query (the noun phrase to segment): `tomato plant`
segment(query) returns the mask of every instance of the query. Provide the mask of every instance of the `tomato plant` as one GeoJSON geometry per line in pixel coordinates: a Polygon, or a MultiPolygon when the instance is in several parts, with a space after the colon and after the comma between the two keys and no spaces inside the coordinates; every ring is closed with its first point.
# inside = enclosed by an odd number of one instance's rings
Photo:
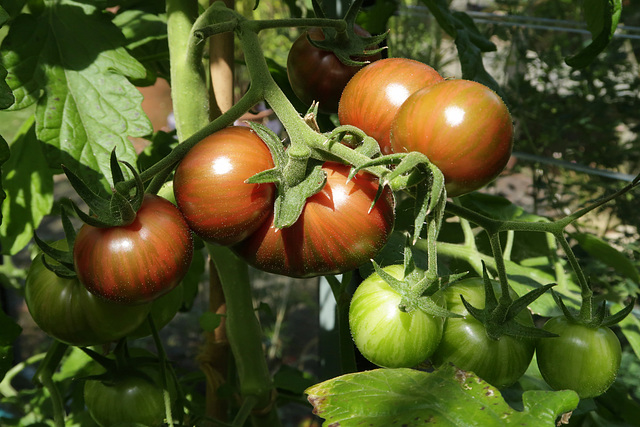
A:
{"type": "Polygon", "coordinates": [[[434,69],[428,65],[415,60],[404,58],[386,58],[368,65],[356,74],[347,84],[341,96],[338,111],[340,124],[356,126],[378,141],[382,154],[390,154],[392,150],[390,139],[390,134],[392,122],[399,108],[411,94],[421,89],[443,80],[440,74],[434,69]]]}
{"type": "MultiPolygon", "coordinates": [[[[314,100],[319,103],[318,107],[320,111],[327,113],[337,113],[341,94],[347,83],[363,66],[345,65],[332,51],[324,50],[312,45],[308,40],[324,40],[325,36],[322,29],[315,27],[305,31],[294,41],[288,55],[287,62],[287,75],[292,88],[297,97],[307,105],[311,105],[314,100]]],[[[364,56],[351,58],[357,61],[375,61],[381,58],[380,53],[372,56],[364,56]]],[[[366,37],[371,35],[358,25],[354,25],[355,34],[366,37]]]]}
{"type": "Polygon", "coordinates": [[[68,344],[80,346],[100,345],[115,341],[129,334],[145,321],[151,308],[151,304],[143,304],[132,306],[124,305],[102,299],[91,293],[75,278],[66,278],[60,277],[46,267],[43,261],[44,254],[38,254],[31,263],[26,280],[25,289],[25,300],[30,313],[36,324],[49,335],[68,344]]]}
{"type": "Polygon", "coordinates": [[[558,335],[558,337],[545,338],[538,342],[536,348],[537,363],[544,380],[555,390],[568,389],[576,391],[580,397],[584,399],[601,395],[609,388],[616,378],[621,362],[621,345],[615,333],[607,326],[592,327],[572,322],[563,316],[552,318],[545,323],[544,329],[558,335]]]}
{"type": "Polygon", "coordinates": [[[230,245],[238,242],[252,233],[265,221],[275,198],[275,186],[271,184],[246,184],[246,180],[257,173],[274,167],[273,161],[269,150],[262,140],[247,127],[237,126],[223,129],[203,139],[183,158],[176,170],[174,178],[174,193],[178,206],[190,227],[195,233],[206,241],[224,245],[230,245]]]}
{"type": "Polygon", "coordinates": [[[375,199],[379,184],[376,177],[367,173],[360,173],[347,182],[350,167],[336,163],[329,162],[324,164],[323,169],[327,174],[327,182],[322,190],[308,199],[300,217],[292,226],[277,231],[273,225],[272,217],[266,220],[258,230],[246,239],[233,247],[234,251],[255,267],[265,271],[295,277],[307,277],[325,274],[335,274],[351,270],[366,262],[378,253],[385,244],[392,230],[394,222],[394,195],[387,187],[371,210],[372,203],[375,199]]]}
{"type": "Polygon", "coordinates": [[[161,427],[165,418],[165,403],[162,388],[150,378],[138,372],[124,372],[115,374],[113,378],[106,380],[93,379],[84,381],[84,398],[86,406],[91,416],[100,427],[107,427],[121,425],[142,425],[150,427],[161,427]]]}
{"type": "MultiPolygon", "coordinates": [[[[0,111],[0,157],[0,250],[11,258],[1,259],[0,314],[0,425],[96,425],[88,417],[108,425],[223,425],[267,427],[298,423],[279,404],[309,402],[328,425],[421,425],[425,423],[467,425],[557,425],[576,409],[594,425],[636,425],[638,387],[627,377],[638,366],[636,285],[640,280],[632,247],[612,246],[588,233],[589,223],[577,220],[614,200],[629,202],[640,183],[640,175],[612,190],[618,174],[568,164],[596,151],[583,137],[584,154],[565,150],[563,135],[584,130],[572,128],[570,119],[561,130],[526,108],[536,99],[563,118],[570,103],[574,118],[592,117],[570,94],[580,91],[587,108],[598,103],[612,133],[603,136],[597,123],[588,122],[589,134],[613,153],[635,147],[636,118],[622,115],[639,109],[633,94],[638,66],[626,41],[594,61],[613,35],[626,36],[615,28],[623,12],[619,7],[578,8],[566,17],[584,15],[592,31],[559,45],[545,41],[546,53],[505,38],[517,29],[493,24],[525,6],[497,2],[490,25],[444,1],[424,1],[420,9],[398,1],[255,2],[255,13],[244,2],[50,0],[2,3],[0,7],[0,111]],[[550,334],[532,323],[528,310],[546,318],[558,314],[557,304],[565,315],[576,309],[583,325],[620,325],[625,368],[611,392],[583,404],[574,390],[550,390],[540,381],[518,378],[530,363],[534,340],[550,334]],[[451,201],[445,195],[458,196],[483,186],[498,174],[511,153],[512,119],[496,92],[515,102],[521,170],[542,168],[544,158],[529,165],[529,155],[553,155],[553,168],[571,167],[571,175],[602,197],[589,205],[560,192],[562,206],[580,206],[575,212],[544,208],[545,217],[527,211],[502,197],[479,192],[451,201]],[[293,104],[279,47],[283,34],[320,27],[323,33],[313,45],[328,48],[313,56],[309,33],[293,44],[288,71],[293,87],[296,67],[306,67],[299,82],[324,111],[339,114],[302,116],[293,104]],[[58,305],[60,283],[75,285],[99,305],[118,304],[117,319],[88,318],[81,299],[58,305]],[[393,56],[414,51],[426,64],[406,58],[373,61],[344,83],[339,63],[322,72],[326,58],[374,60],[382,42],[393,56]],[[46,255],[36,259],[28,277],[23,268],[35,234],[54,235],[60,230],[48,219],[59,213],[71,254],[34,239],[46,255]],[[25,278],[27,305],[44,330],[54,336],[45,355],[27,328],[21,338],[21,294],[25,278]],[[169,321],[180,305],[189,312],[151,339],[138,340],[151,331],[126,313],[148,308],[157,328],[169,321]],[[143,370],[159,359],[174,378],[160,400],[160,380],[143,370]],[[483,65],[483,53],[494,51],[490,66],[509,64],[503,89],[483,65]],[[358,372],[355,341],[367,358],[387,368],[358,372]],[[604,299],[626,307],[607,317],[596,305],[604,299]],[[87,377],[85,391],[76,385],[96,361],[108,372],[87,377]],[[46,256],[56,260],[55,272],[70,280],[38,270],[46,256]],[[615,91],[628,108],[604,108],[615,91]],[[488,276],[499,278],[500,299],[480,288],[493,289],[488,276]],[[561,62],[558,52],[584,45],[585,49],[561,62]],[[366,279],[352,298],[352,288],[372,266],[377,274],[366,279]],[[305,322],[284,316],[295,303],[305,322]],[[355,20],[377,35],[359,37],[355,20]],[[523,52],[535,69],[514,61],[523,52]],[[584,179],[583,169],[610,180],[584,179]],[[153,345],[152,355],[136,356],[136,351],[153,345]],[[305,320],[321,317],[322,332],[305,320]],[[470,272],[486,280],[458,281],[470,272]],[[325,278],[315,280],[292,280],[278,275],[325,278]],[[275,10],[284,10],[292,16],[268,17],[275,10]],[[324,298],[327,283],[336,302],[324,298]],[[491,384],[452,366],[475,372],[491,384]],[[611,64],[622,53],[631,60],[611,64]],[[251,129],[231,126],[249,120],[251,129]],[[549,62],[565,67],[557,74],[549,62]],[[273,317],[265,306],[278,307],[273,317]],[[450,309],[462,318],[447,318],[450,309]],[[69,183],[75,193],[65,198],[69,183]],[[156,115],[150,109],[168,107],[156,115]]],[[[590,164],[632,171],[635,156],[626,161],[590,164]]],[[[524,173],[537,192],[548,176],[524,173]]],[[[552,363],[561,365],[564,354],[554,353],[552,363]]],[[[108,311],[94,307],[92,317],[108,311]]],[[[567,187],[585,194],[587,187],[567,187]]]]}
{"type": "Polygon", "coordinates": [[[133,304],[151,301],[176,287],[187,272],[191,262],[193,251],[193,240],[189,229],[178,208],[165,199],[154,195],[146,195],[133,223],[123,226],[99,228],[86,224],[78,232],[73,250],[73,256],[78,279],[94,294],[111,301],[133,304]]]}
{"type": "Polygon", "coordinates": [[[448,194],[453,197],[477,190],[491,181],[504,169],[511,155],[513,131],[512,118],[505,104],[497,94],[487,87],[479,83],[461,79],[451,79],[419,90],[410,96],[400,108],[395,116],[391,130],[391,146],[395,153],[415,151],[425,154],[444,174],[448,194]]]}
{"type": "MultiPolygon", "coordinates": [[[[431,316],[418,309],[407,312],[400,309],[401,295],[382,279],[377,273],[373,273],[358,286],[351,301],[349,312],[349,323],[352,337],[357,348],[371,362],[379,366],[393,368],[414,366],[430,357],[442,338],[443,318],[431,316]]],[[[388,273],[401,281],[404,277],[404,267],[400,265],[394,265],[383,268],[388,273]]]]}
{"type": "MultiPolygon", "coordinates": [[[[529,339],[520,339],[505,335],[496,340],[489,337],[483,324],[469,314],[462,302],[460,294],[473,306],[483,308],[485,303],[484,285],[482,278],[468,278],[455,283],[444,291],[447,309],[465,317],[459,318],[448,318],[445,323],[442,340],[432,357],[433,364],[451,363],[461,369],[473,372],[481,378],[498,388],[502,388],[513,384],[524,374],[532,359],[535,348],[535,340],[529,339]]],[[[534,325],[529,311],[524,311],[518,314],[517,319],[524,325],[534,325]]]]}

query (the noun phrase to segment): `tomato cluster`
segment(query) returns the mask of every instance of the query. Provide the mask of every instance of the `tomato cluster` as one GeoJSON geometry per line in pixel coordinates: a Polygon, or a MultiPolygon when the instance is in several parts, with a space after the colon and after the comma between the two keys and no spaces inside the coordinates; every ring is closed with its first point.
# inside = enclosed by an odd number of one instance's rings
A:
{"type": "Polygon", "coordinates": [[[504,169],[511,155],[513,130],[511,116],[504,102],[494,91],[479,83],[461,79],[443,79],[432,67],[413,60],[402,58],[387,58],[366,66],[351,79],[342,93],[338,111],[340,123],[358,127],[377,140],[383,154],[400,153],[415,151],[423,153],[443,172],[449,196],[455,197],[478,189],[490,182],[504,169]]]}
{"type": "Polygon", "coordinates": [[[298,220],[290,227],[277,230],[273,224],[275,191],[275,184],[246,184],[246,180],[257,173],[274,167],[269,149],[253,131],[246,127],[230,127],[215,133],[202,141],[186,155],[177,168],[174,179],[174,191],[177,203],[193,231],[204,240],[210,243],[229,246],[250,264],[261,270],[293,277],[307,277],[345,272],[356,268],[376,255],[385,244],[394,224],[394,199],[392,193],[387,187],[371,209],[378,190],[378,179],[363,171],[348,182],[349,166],[328,162],[322,166],[328,180],[320,192],[308,198],[298,220]]]}
{"type": "MultiPolygon", "coordinates": [[[[597,397],[607,390],[615,379],[621,362],[621,347],[618,338],[608,327],[593,327],[573,322],[562,316],[550,319],[543,328],[559,336],[550,338],[526,338],[503,335],[498,339],[489,338],[484,324],[472,316],[463,304],[461,296],[474,307],[483,308],[485,303],[484,279],[478,277],[461,280],[442,291],[442,305],[452,312],[463,317],[438,318],[417,310],[406,312],[400,306],[401,296],[375,272],[361,283],[354,294],[350,305],[349,320],[353,341],[360,352],[371,362],[381,367],[413,367],[428,359],[435,367],[450,363],[463,370],[473,372],[481,378],[498,388],[508,387],[520,379],[531,364],[535,351],[539,369],[545,381],[555,390],[572,389],[582,398],[597,397]]],[[[516,316],[517,322],[526,326],[533,326],[532,316],[526,309],[516,316]]],[[[403,266],[393,265],[383,269],[397,279],[403,280],[403,266]]],[[[493,281],[494,290],[499,299],[500,289],[498,283],[493,281]]],[[[514,292],[511,298],[518,298],[514,292]]]]}
{"type": "MultiPolygon", "coordinates": [[[[128,336],[142,337],[151,333],[145,322],[150,313],[159,329],[177,313],[182,301],[182,288],[180,284],[190,265],[193,252],[193,243],[191,232],[177,207],[159,196],[145,195],[135,219],[130,225],[100,227],[84,224],[77,235],[72,249],[75,274],[60,276],[46,266],[56,261],[41,253],[32,262],[26,280],[25,299],[32,317],[41,329],[54,338],[72,345],[83,346],[104,344],[128,336]]],[[[67,250],[66,240],[52,244],[55,249],[67,250]]]]}

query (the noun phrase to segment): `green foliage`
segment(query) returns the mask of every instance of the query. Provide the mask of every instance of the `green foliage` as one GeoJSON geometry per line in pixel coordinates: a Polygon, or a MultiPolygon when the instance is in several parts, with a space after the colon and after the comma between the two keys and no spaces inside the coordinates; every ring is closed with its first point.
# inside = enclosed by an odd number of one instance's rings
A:
{"type": "Polygon", "coordinates": [[[151,133],[150,122],[140,107],[141,95],[126,78],[141,79],[146,75],[144,67],[123,48],[125,41],[117,27],[96,8],[87,4],[66,1],[47,6],[39,16],[22,14],[12,22],[9,33],[2,43],[2,61],[9,73],[7,80],[16,100],[11,109],[20,109],[36,103],[36,135],[47,147],[47,159],[53,168],[73,160],[90,168],[109,178],[109,153],[116,148],[119,159],[135,164],[135,152],[128,136],[143,136],[151,133]],[[86,37],[86,28],[90,28],[94,37],[86,37]]]}
{"type": "Polygon", "coordinates": [[[405,425],[434,424],[441,426],[459,426],[520,425],[553,426],[558,416],[575,408],[578,403],[578,396],[572,391],[549,392],[545,391],[527,391],[523,395],[524,410],[519,412],[510,407],[503,399],[499,391],[472,374],[448,366],[431,373],[407,369],[382,369],[346,375],[323,382],[306,390],[315,411],[330,423],[334,423],[347,427],[365,424],[376,427],[400,423],[405,425]]]}
{"type": "Polygon", "coordinates": [[[36,229],[45,215],[49,214],[53,206],[53,176],[42,148],[42,144],[36,137],[35,126],[32,119],[24,123],[10,147],[11,155],[2,169],[2,182],[8,198],[2,205],[2,222],[0,226],[0,238],[3,253],[14,254],[24,248],[31,239],[36,229]]]}

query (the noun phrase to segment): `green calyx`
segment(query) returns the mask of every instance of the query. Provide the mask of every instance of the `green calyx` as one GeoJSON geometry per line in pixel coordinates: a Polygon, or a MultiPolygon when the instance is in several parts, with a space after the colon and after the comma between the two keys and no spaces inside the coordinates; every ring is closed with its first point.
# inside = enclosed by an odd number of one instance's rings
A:
{"type": "MultiPolygon", "coordinates": [[[[354,58],[367,58],[378,54],[385,49],[376,47],[387,37],[387,33],[366,37],[361,36],[355,33],[354,27],[356,17],[361,5],[362,0],[356,0],[350,6],[344,18],[346,25],[345,29],[341,30],[331,27],[326,27],[322,29],[324,36],[324,40],[313,40],[307,35],[308,42],[315,47],[324,50],[332,51],[340,61],[346,65],[357,67],[364,66],[370,61],[355,59],[354,58]]],[[[316,16],[324,19],[325,15],[317,0],[313,0],[313,5],[316,16]]]]}
{"type": "Polygon", "coordinates": [[[404,252],[404,269],[402,279],[398,279],[387,272],[382,268],[373,260],[372,261],[376,274],[401,296],[401,301],[399,305],[400,310],[406,312],[410,312],[417,309],[435,317],[461,317],[461,316],[446,309],[443,304],[437,293],[442,287],[442,280],[447,281],[451,278],[443,278],[437,277],[433,278],[426,272],[416,266],[413,257],[411,249],[407,246],[404,252]]]}
{"type": "Polygon", "coordinates": [[[322,190],[326,182],[326,174],[322,169],[322,162],[311,158],[311,150],[302,145],[292,145],[285,151],[284,146],[276,135],[265,126],[253,122],[249,124],[252,129],[265,143],[271,152],[275,167],[255,175],[248,179],[246,183],[275,183],[277,188],[277,195],[274,204],[274,226],[278,229],[286,228],[294,224],[301,214],[307,199],[322,190]]]}
{"type": "MultiPolygon", "coordinates": [[[[600,327],[610,327],[620,322],[631,313],[635,305],[635,297],[621,310],[612,315],[606,315],[606,301],[602,301],[592,313],[585,314],[585,310],[581,310],[579,314],[572,313],[566,306],[559,295],[552,290],[552,295],[557,305],[562,310],[563,314],[570,322],[584,325],[588,327],[596,329],[600,327]]],[[[589,306],[593,306],[593,297],[590,296],[589,306]]]]}
{"type": "Polygon", "coordinates": [[[34,240],[44,255],[42,261],[45,267],[60,277],[65,278],[72,278],[76,277],[74,266],[72,249],[75,241],[76,233],[74,228],[69,218],[67,211],[70,207],[63,203],[61,206],[61,217],[66,240],[59,241],[52,244],[49,244],[40,239],[38,235],[34,232],[34,240]]]}
{"type": "Polygon", "coordinates": [[[71,202],[76,213],[85,223],[97,227],[108,227],[128,225],[135,220],[137,212],[141,205],[144,197],[144,187],[140,176],[132,165],[123,161],[118,161],[114,150],[111,154],[110,163],[113,185],[113,191],[110,198],[102,197],[70,170],[63,165],[62,168],[73,187],[82,200],[86,203],[90,210],[89,214],[82,211],[75,203],[71,202]],[[132,195],[119,163],[124,164],[133,175],[135,186],[132,195]]]}
{"type": "Polygon", "coordinates": [[[558,336],[557,335],[536,327],[523,325],[515,319],[520,312],[527,309],[530,304],[556,284],[549,284],[533,290],[512,301],[510,297],[498,299],[485,267],[483,276],[485,295],[485,307],[480,309],[473,306],[461,296],[462,302],[467,310],[472,316],[483,324],[489,337],[496,340],[505,335],[525,339],[534,339],[558,336]]]}

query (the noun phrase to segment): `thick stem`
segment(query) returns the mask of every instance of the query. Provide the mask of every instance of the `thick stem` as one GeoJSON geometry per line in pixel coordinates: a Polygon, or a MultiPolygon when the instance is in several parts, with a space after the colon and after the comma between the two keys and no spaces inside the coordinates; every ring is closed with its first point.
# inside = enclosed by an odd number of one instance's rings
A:
{"type": "Polygon", "coordinates": [[[191,34],[192,27],[198,15],[198,3],[194,0],[166,0],[168,41],[171,67],[171,91],[176,128],[179,141],[182,141],[193,134],[209,121],[208,104],[208,94],[202,58],[204,43],[198,43],[191,34]]]}
{"type": "Polygon", "coordinates": [[[252,417],[253,424],[266,426],[279,425],[279,421],[275,418],[274,395],[275,391],[267,365],[262,345],[262,331],[254,309],[247,264],[231,252],[228,248],[215,245],[208,245],[208,249],[216,266],[225,297],[227,310],[226,325],[228,341],[236,364],[242,398],[252,396],[257,400],[252,417]]]}

